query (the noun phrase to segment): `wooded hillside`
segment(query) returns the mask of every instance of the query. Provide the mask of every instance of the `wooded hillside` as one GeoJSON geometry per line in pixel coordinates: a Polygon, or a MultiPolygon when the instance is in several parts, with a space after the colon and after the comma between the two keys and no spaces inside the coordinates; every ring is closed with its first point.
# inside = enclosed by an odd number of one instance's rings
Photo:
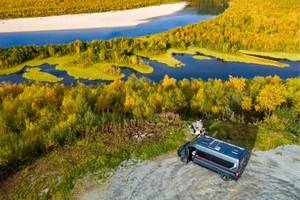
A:
{"type": "Polygon", "coordinates": [[[0,0],[0,18],[9,18],[26,17],[41,16],[60,15],[67,14],[84,13],[101,12],[115,10],[123,10],[127,9],[143,7],[153,5],[158,5],[164,3],[169,3],[179,1],[177,0],[115,0],[12,0],[0,0]]]}
{"type": "MultiPolygon", "coordinates": [[[[95,87],[80,85],[69,87],[60,84],[48,85],[35,84],[29,85],[18,85],[4,84],[0,85],[0,172],[0,180],[21,165],[38,157],[44,153],[51,151],[57,147],[73,142],[80,138],[95,134],[103,134],[104,139],[108,137],[105,132],[113,127],[118,128],[122,127],[124,120],[137,119],[144,121],[153,121],[162,113],[174,113],[184,117],[203,116],[207,119],[211,118],[251,123],[255,122],[261,128],[256,141],[256,148],[266,149],[285,144],[299,142],[300,131],[299,122],[300,100],[300,79],[289,79],[285,81],[277,77],[259,77],[249,80],[231,77],[228,81],[216,80],[203,81],[199,80],[183,80],[178,82],[174,79],[167,76],[159,83],[150,82],[143,78],[141,80],[132,75],[127,82],[117,81],[107,85],[101,84],[95,87]],[[265,139],[270,133],[274,136],[265,139]]],[[[132,135],[128,135],[129,139],[133,140],[132,135]]],[[[129,132],[126,134],[133,134],[137,132],[129,132]]]]}
{"type": "Polygon", "coordinates": [[[176,42],[176,46],[187,46],[187,44],[203,47],[211,49],[216,49],[225,52],[235,52],[240,49],[267,51],[296,52],[300,53],[300,0],[231,0],[229,9],[215,19],[210,20],[200,23],[176,29],[172,31],[162,34],[165,38],[159,40],[168,41],[174,45],[172,42],[176,42]]]}

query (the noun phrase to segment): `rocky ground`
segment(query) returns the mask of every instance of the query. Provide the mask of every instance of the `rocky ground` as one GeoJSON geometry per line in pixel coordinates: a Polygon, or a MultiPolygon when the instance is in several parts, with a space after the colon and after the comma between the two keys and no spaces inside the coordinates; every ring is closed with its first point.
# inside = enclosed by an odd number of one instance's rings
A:
{"type": "Polygon", "coordinates": [[[263,152],[259,151],[253,153],[249,163],[242,177],[237,181],[224,181],[215,173],[192,163],[186,165],[180,162],[176,155],[169,156],[165,158],[152,161],[146,161],[140,162],[128,161],[124,162],[106,184],[101,184],[86,192],[80,198],[84,200],[104,200],[108,199],[123,200],[127,199],[140,200],[148,199],[155,200],[182,199],[186,200],[217,199],[227,200],[242,199],[247,199],[286,200],[291,199],[300,200],[300,146],[296,145],[290,145],[263,152]]]}

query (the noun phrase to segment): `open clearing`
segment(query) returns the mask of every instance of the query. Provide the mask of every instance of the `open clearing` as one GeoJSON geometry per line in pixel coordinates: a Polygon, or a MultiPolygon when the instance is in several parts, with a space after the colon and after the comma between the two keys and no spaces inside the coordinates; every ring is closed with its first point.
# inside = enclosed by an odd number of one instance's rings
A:
{"type": "Polygon", "coordinates": [[[300,146],[296,145],[289,145],[264,152],[260,151],[254,152],[244,174],[237,182],[233,181],[225,182],[215,173],[191,163],[187,165],[180,162],[178,158],[174,155],[165,158],[152,161],[146,161],[135,163],[131,161],[126,161],[108,181],[108,183],[100,184],[82,195],[81,199],[85,200],[106,199],[181,199],[189,200],[210,199],[267,199],[281,199],[283,200],[300,198],[300,146]]]}

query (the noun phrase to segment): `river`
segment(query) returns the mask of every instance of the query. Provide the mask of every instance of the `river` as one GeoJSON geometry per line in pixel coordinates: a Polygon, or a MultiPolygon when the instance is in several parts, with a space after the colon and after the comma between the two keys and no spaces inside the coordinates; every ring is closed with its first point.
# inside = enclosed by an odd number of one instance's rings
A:
{"type": "MultiPolygon", "coordinates": [[[[34,45],[59,44],[71,42],[78,39],[86,41],[97,40],[106,40],[121,37],[135,37],[153,34],[169,30],[179,26],[183,26],[213,18],[218,14],[223,12],[228,6],[217,6],[206,0],[199,0],[197,3],[171,15],[155,18],[146,23],[143,23],[133,27],[108,28],[58,31],[31,32],[17,33],[8,33],[0,34],[0,46],[9,47],[23,45],[34,45]]],[[[175,55],[177,59],[183,62],[187,66],[180,68],[170,68],[163,64],[145,59],[155,70],[152,74],[143,75],[132,70],[128,69],[122,69],[126,80],[130,74],[136,74],[138,77],[145,76],[149,79],[157,82],[163,79],[165,75],[181,80],[185,78],[190,79],[201,79],[206,80],[212,78],[216,78],[226,80],[230,76],[235,76],[247,78],[252,78],[256,76],[262,76],[277,75],[284,79],[300,76],[300,62],[295,62],[281,61],[290,65],[288,68],[281,68],[241,63],[223,62],[217,59],[205,60],[195,60],[189,55],[175,55]]],[[[55,66],[46,64],[39,67],[46,72],[65,79],[61,82],[67,85],[71,85],[75,84],[79,81],[88,85],[93,85],[101,83],[105,83],[109,82],[97,80],[93,81],[89,80],[77,80],[70,76],[66,72],[56,70],[55,66]]],[[[21,76],[27,68],[25,68],[22,72],[15,74],[4,76],[0,76],[0,82],[23,83],[30,82],[21,76]]]]}
{"type": "MultiPolygon", "coordinates": [[[[131,74],[135,74],[138,78],[144,76],[153,81],[158,82],[162,80],[166,74],[167,75],[178,80],[187,79],[198,79],[207,80],[213,78],[227,80],[231,76],[248,78],[252,78],[256,76],[272,76],[277,75],[284,79],[295,77],[299,77],[300,69],[300,63],[296,62],[282,61],[282,62],[291,65],[286,68],[281,68],[269,66],[264,66],[253,64],[225,62],[216,59],[206,60],[196,60],[190,55],[177,55],[174,57],[182,62],[187,66],[175,68],[168,67],[167,65],[145,59],[145,61],[155,69],[152,74],[140,74],[128,68],[122,69],[122,71],[125,75],[125,81],[131,74]]],[[[109,81],[91,80],[77,80],[69,75],[64,71],[56,70],[54,65],[45,64],[38,67],[42,69],[40,70],[65,79],[61,82],[67,85],[73,85],[79,82],[89,85],[95,85],[101,83],[109,83],[109,81]]],[[[22,76],[26,69],[26,68],[21,72],[5,76],[0,76],[0,82],[22,83],[26,83],[30,82],[22,76]]]]}
{"type": "Polygon", "coordinates": [[[85,29],[69,30],[47,31],[24,32],[0,33],[0,46],[5,47],[19,46],[28,45],[35,45],[58,44],[68,43],[77,40],[87,41],[98,40],[107,40],[115,38],[126,37],[133,37],[144,36],[162,32],[179,27],[194,23],[200,22],[215,17],[217,13],[223,12],[226,7],[213,9],[207,10],[203,7],[207,4],[200,4],[203,6],[188,6],[184,9],[180,11],[173,14],[159,17],[151,19],[146,23],[142,23],[136,26],[113,28],[101,28],[85,29]]]}

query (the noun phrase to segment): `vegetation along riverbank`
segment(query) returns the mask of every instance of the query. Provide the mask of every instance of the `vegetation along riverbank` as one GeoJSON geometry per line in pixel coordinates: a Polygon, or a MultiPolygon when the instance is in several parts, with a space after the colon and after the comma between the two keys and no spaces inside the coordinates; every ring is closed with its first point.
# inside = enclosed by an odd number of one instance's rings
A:
{"type": "Polygon", "coordinates": [[[181,3],[163,4],[165,5],[152,6],[136,9],[132,9],[118,12],[114,11],[101,13],[95,13],[66,15],[43,17],[38,17],[20,18],[14,19],[0,20],[0,34],[3,33],[29,32],[44,31],[72,30],[84,29],[107,28],[130,27],[136,26],[142,23],[145,23],[149,21],[154,18],[170,15],[183,10],[188,4],[185,2],[179,2],[181,3]]]}
{"type": "Polygon", "coordinates": [[[65,1],[58,0],[54,0],[50,1],[46,0],[17,0],[13,1],[7,0],[1,0],[0,15],[0,19],[10,18],[27,17],[36,17],[45,16],[62,15],[71,14],[86,13],[90,13],[103,12],[115,10],[124,10],[162,4],[178,2],[178,0],[122,0],[105,0],[97,1],[75,0],[77,1],[69,0],[63,0],[65,1]]]}
{"type": "Polygon", "coordinates": [[[107,41],[102,41],[84,42],[78,41],[68,44],[60,45],[32,46],[5,48],[0,48],[0,74],[10,74],[22,70],[28,60],[42,60],[49,57],[54,63],[59,64],[62,56],[70,56],[74,58],[71,62],[67,64],[65,69],[70,74],[76,73],[76,77],[84,77],[90,79],[115,79],[123,77],[118,72],[119,65],[131,67],[141,72],[151,73],[151,67],[145,65],[142,61],[139,56],[147,57],[150,59],[165,63],[171,66],[180,66],[184,65],[171,56],[174,53],[183,53],[209,56],[227,61],[252,63],[271,66],[286,67],[287,65],[270,59],[283,59],[299,61],[300,33],[298,22],[300,7],[297,0],[288,1],[272,0],[262,1],[264,0],[232,0],[228,9],[222,14],[215,18],[204,22],[175,29],[164,33],[138,38],[120,38],[107,41]],[[83,75],[81,68],[91,72],[83,75]],[[74,69],[78,66],[78,70],[74,69]],[[72,68],[73,72],[69,72],[72,68]]]}

